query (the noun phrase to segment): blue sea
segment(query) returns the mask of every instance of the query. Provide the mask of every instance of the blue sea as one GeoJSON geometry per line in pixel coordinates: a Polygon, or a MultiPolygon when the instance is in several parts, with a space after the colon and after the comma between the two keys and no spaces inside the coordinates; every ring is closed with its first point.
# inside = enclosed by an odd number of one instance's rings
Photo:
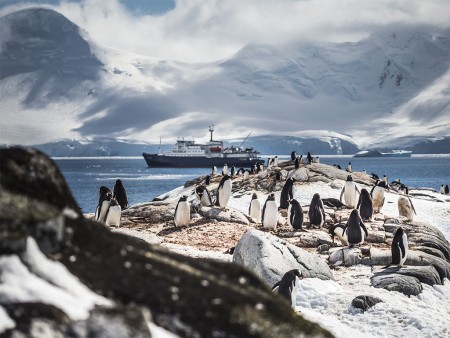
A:
{"type": "MultiPolygon", "coordinates": [[[[121,179],[126,190],[130,205],[150,201],[155,197],[182,185],[188,180],[211,173],[209,168],[190,169],[176,169],[148,168],[142,157],[98,157],[96,158],[58,158],[54,159],[65,177],[72,192],[84,213],[94,212],[98,202],[98,188],[103,185],[112,189],[117,178],[121,179]]],[[[450,184],[450,155],[414,155],[409,158],[354,158],[350,156],[327,156],[323,155],[319,157],[321,163],[340,165],[345,170],[349,161],[352,163],[353,171],[361,171],[365,169],[368,174],[375,173],[381,178],[385,174],[390,182],[400,177],[401,182],[411,187],[426,187],[438,190],[441,184],[450,184]]],[[[271,155],[263,155],[262,159],[267,159],[271,155]]],[[[278,157],[288,159],[287,155],[278,157]]]]}

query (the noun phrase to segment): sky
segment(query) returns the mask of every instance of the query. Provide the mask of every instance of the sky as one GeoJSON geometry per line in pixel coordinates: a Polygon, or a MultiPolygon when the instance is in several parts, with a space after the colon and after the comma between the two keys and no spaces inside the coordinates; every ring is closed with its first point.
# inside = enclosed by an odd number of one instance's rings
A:
{"type": "Polygon", "coordinates": [[[86,30],[97,43],[112,48],[164,59],[191,62],[208,62],[228,57],[247,44],[277,44],[300,40],[320,40],[337,42],[356,41],[368,35],[376,29],[388,25],[401,23],[430,24],[449,28],[450,18],[450,4],[448,0],[379,0],[375,1],[359,0],[199,0],[93,0],[70,1],[44,0],[38,1],[0,0],[0,13],[6,13],[20,7],[38,5],[46,5],[60,12],[86,30]]]}

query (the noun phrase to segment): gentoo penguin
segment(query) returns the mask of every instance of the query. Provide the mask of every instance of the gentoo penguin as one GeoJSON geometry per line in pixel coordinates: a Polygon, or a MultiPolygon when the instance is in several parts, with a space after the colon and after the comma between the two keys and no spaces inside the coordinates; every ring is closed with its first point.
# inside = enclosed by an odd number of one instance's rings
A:
{"type": "Polygon", "coordinates": [[[289,206],[289,200],[293,199],[293,185],[295,181],[295,180],[291,177],[286,180],[281,192],[280,197],[280,209],[287,209],[289,206]]]}
{"type": "Polygon", "coordinates": [[[413,221],[414,215],[416,212],[412,202],[408,195],[408,188],[406,188],[405,196],[399,196],[398,201],[398,207],[399,215],[402,216],[406,217],[408,221],[413,221]]]}
{"type": "Polygon", "coordinates": [[[104,223],[106,219],[106,215],[108,211],[111,201],[112,197],[112,193],[110,189],[105,186],[101,186],[99,190],[99,200],[95,215],[95,220],[104,223]]]}
{"type": "Polygon", "coordinates": [[[116,200],[120,206],[122,210],[127,208],[128,206],[128,201],[126,192],[122,182],[120,179],[117,179],[115,185],[113,189],[113,196],[116,200]]]}
{"type": "Polygon", "coordinates": [[[274,162],[274,158],[268,158],[267,163],[267,168],[271,168],[273,166],[274,162]]]}
{"type": "Polygon", "coordinates": [[[298,230],[302,230],[302,227],[304,219],[303,210],[300,203],[295,199],[291,199],[289,202],[288,212],[287,213],[287,217],[288,225],[293,227],[294,229],[298,230]]]}
{"type": "Polygon", "coordinates": [[[444,184],[441,184],[441,186],[439,190],[440,195],[441,194],[445,194],[445,189],[444,184]]]}
{"type": "Polygon", "coordinates": [[[215,175],[217,171],[217,167],[216,166],[212,166],[211,174],[214,175],[215,175]]]}
{"type": "Polygon", "coordinates": [[[299,158],[296,158],[294,162],[295,168],[295,169],[299,169],[300,165],[300,161],[299,158]]]}
{"type": "Polygon", "coordinates": [[[257,163],[254,163],[254,164],[251,169],[251,174],[253,175],[257,173],[257,163]]]}
{"type": "Polygon", "coordinates": [[[277,171],[275,175],[275,181],[281,181],[281,172],[279,171],[277,171]]]}
{"type": "Polygon", "coordinates": [[[387,176],[384,174],[383,176],[383,180],[387,187],[388,183],[389,184],[387,176]]]}
{"type": "Polygon", "coordinates": [[[178,202],[175,210],[174,219],[175,226],[185,226],[189,224],[190,220],[190,206],[188,202],[187,201],[187,196],[181,196],[178,202]]]}
{"type": "Polygon", "coordinates": [[[301,155],[299,159],[299,164],[304,164],[304,162],[303,155],[301,155]]]}
{"type": "Polygon", "coordinates": [[[361,191],[359,198],[358,203],[356,208],[360,210],[359,211],[361,217],[363,221],[369,221],[372,219],[373,213],[373,202],[371,197],[370,194],[367,189],[363,188],[361,191]]]}
{"type": "Polygon", "coordinates": [[[290,302],[291,306],[295,308],[296,304],[296,300],[299,280],[302,279],[302,275],[301,271],[297,269],[293,269],[285,273],[280,281],[275,284],[272,288],[272,290],[280,295],[286,299],[290,302]]]}
{"type": "Polygon", "coordinates": [[[373,179],[378,180],[379,180],[379,176],[377,174],[373,173],[370,174],[370,175],[373,179]]]}
{"type": "Polygon", "coordinates": [[[449,195],[450,189],[449,191],[449,186],[447,185],[445,185],[444,189],[444,193],[445,195],[449,195]]]}
{"type": "Polygon", "coordinates": [[[244,171],[243,175],[243,179],[246,180],[248,180],[250,173],[247,169],[246,171],[244,171]]]}
{"type": "Polygon", "coordinates": [[[296,153],[297,152],[293,151],[291,153],[291,161],[295,161],[297,157],[296,158],[296,153]]]}
{"type": "Polygon", "coordinates": [[[239,176],[242,176],[244,174],[245,170],[242,166],[237,172],[238,177],[239,176]]]}
{"type": "Polygon", "coordinates": [[[227,164],[224,164],[222,171],[222,174],[223,176],[228,175],[228,168],[227,164]]]}
{"type": "Polygon", "coordinates": [[[372,197],[373,205],[373,212],[375,213],[379,213],[384,204],[385,199],[384,192],[385,194],[385,189],[388,189],[384,181],[379,181],[377,180],[374,187],[372,189],[370,193],[372,197]]]}
{"type": "Polygon", "coordinates": [[[202,206],[206,206],[208,207],[213,206],[213,204],[212,199],[208,190],[205,186],[201,185],[196,187],[195,191],[197,199],[200,201],[202,206]]]}
{"type": "Polygon", "coordinates": [[[341,224],[342,223],[338,223],[333,225],[329,228],[329,233],[332,239],[332,240],[334,244],[334,237],[337,236],[343,245],[348,245],[347,237],[346,234],[344,234],[345,225],[341,224]]]}
{"type": "Polygon", "coordinates": [[[263,207],[261,218],[263,228],[270,229],[275,229],[277,225],[278,217],[278,209],[275,201],[275,197],[273,193],[268,196],[268,197],[263,207]]]}
{"type": "Polygon", "coordinates": [[[325,213],[322,201],[319,194],[315,193],[311,201],[309,208],[308,214],[310,223],[309,228],[316,226],[320,227],[324,224],[325,220],[325,213]]]}
{"type": "Polygon", "coordinates": [[[263,172],[264,170],[264,164],[262,163],[259,164],[258,173],[260,172],[263,172]]]}
{"type": "Polygon", "coordinates": [[[235,166],[233,165],[231,169],[231,176],[234,176],[235,174],[235,166]]]}
{"type": "Polygon", "coordinates": [[[205,184],[207,187],[210,183],[210,175],[206,175],[205,180],[205,184]]]}
{"type": "Polygon", "coordinates": [[[256,193],[253,193],[251,203],[250,201],[249,210],[249,216],[254,219],[258,220],[261,219],[261,205],[259,201],[256,193]]]}
{"type": "Polygon", "coordinates": [[[308,164],[311,164],[313,160],[312,156],[311,155],[309,151],[307,154],[307,158],[308,164]]]}
{"type": "Polygon", "coordinates": [[[352,173],[352,166],[351,162],[349,162],[346,169],[347,172],[352,173]]]}
{"type": "Polygon", "coordinates": [[[108,226],[115,226],[119,227],[120,226],[121,216],[121,207],[116,199],[112,198],[111,197],[110,204],[105,219],[105,224],[108,226]]]}
{"type": "Polygon", "coordinates": [[[344,203],[345,203],[347,207],[352,209],[356,208],[357,202],[357,193],[360,194],[360,192],[356,184],[353,180],[352,175],[348,175],[347,177],[347,181],[345,183],[340,195],[340,199],[342,202],[342,198],[344,195],[344,203]]]}
{"type": "Polygon", "coordinates": [[[332,198],[326,198],[322,199],[322,201],[323,204],[329,207],[338,209],[342,209],[346,208],[346,205],[339,200],[340,199],[332,198]]]}
{"type": "Polygon", "coordinates": [[[316,163],[320,163],[320,158],[321,157],[317,156],[315,161],[316,163]]]}
{"type": "Polygon", "coordinates": [[[273,166],[276,167],[278,166],[278,156],[276,155],[273,160],[275,160],[273,162],[273,166]]]}
{"type": "Polygon", "coordinates": [[[368,235],[367,229],[362,221],[357,209],[354,209],[351,213],[346,225],[344,228],[344,236],[346,236],[350,248],[363,243],[365,239],[368,235]]]}
{"type": "Polygon", "coordinates": [[[392,260],[390,265],[397,265],[400,267],[402,267],[407,258],[408,250],[408,243],[406,234],[400,226],[396,231],[394,235],[391,248],[392,260]]]}
{"type": "Polygon", "coordinates": [[[220,208],[225,209],[231,196],[232,188],[232,183],[230,177],[227,175],[225,175],[220,182],[217,190],[216,201],[216,206],[220,206],[220,208]]]}

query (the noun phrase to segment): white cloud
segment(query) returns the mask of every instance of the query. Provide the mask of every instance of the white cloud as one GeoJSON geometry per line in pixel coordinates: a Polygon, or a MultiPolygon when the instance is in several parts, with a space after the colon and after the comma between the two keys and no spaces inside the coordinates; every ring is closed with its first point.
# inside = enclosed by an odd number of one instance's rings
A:
{"type": "Polygon", "coordinates": [[[378,27],[399,23],[430,24],[448,27],[450,22],[450,5],[448,0],[388,0],[372,1],[350,0],[308,0],[304,1],[288,0],[208,0],[176,0],[176,8],[161,15],[143,15],[130,11],[117,0],[84,0],[79,3],[64,1],[59,5],[53,7],[86,30],[95,41],[102,45],[155,57],[192,62],[204,62],[224,58],[250,43],[285,43],[298,40],[356,41],[367,35],[378,27]]]}

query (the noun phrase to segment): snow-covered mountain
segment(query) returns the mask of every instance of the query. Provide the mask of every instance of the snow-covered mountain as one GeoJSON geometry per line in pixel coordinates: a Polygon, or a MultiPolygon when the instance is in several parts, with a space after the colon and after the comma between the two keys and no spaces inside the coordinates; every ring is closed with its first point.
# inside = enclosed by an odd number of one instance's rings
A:
{"type": "Polygon", "coordinates": [[[420,26],[389,27],[355,43],[324,43],[300,42],[288,45],[249,45],[230,57],[213,63],[192,64],[163,60],[109,49],[95,44],[82,30],[59,13],[46,9],[26,9],[1,17],[0,65],[1,143],[38,144],[70,138],[119,138],[155,144],[162,138],[167,142],[173,142],[177,136],[207,140],[207,125],[214,124],[221,139],[243,138],[250,130],[255,135],[291,136],[296,137],[336,138],[355,142],[360,148],[397,147],[400,140],[442,137],[450,134],[450,30],[420,26]]]}

